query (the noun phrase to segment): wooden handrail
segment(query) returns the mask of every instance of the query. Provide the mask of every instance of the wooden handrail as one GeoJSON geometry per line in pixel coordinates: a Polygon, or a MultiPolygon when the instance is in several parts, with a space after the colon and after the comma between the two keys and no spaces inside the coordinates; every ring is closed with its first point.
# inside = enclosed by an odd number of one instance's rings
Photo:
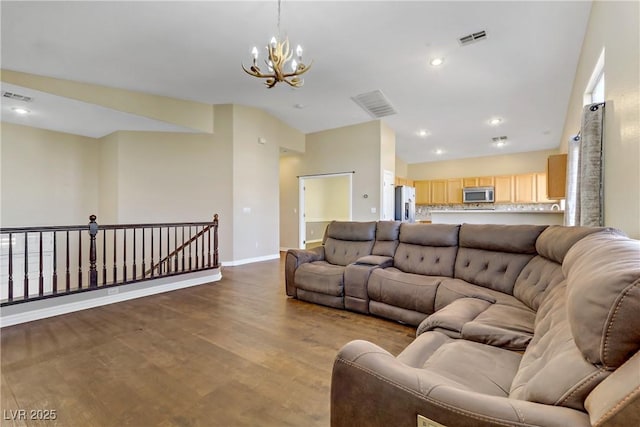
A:
{"type": "MultiPolygon", "coordinates": [[[[218,214],[215,214],[213,220],[213,224],[207,225],[199,232],[174,250],[145,272],[145,276],[151,274],[152,270],[157,270],[165,263],[169,262],[171,258],[175,256],[180,252],[186,248],[192,243],[202,236],[212,228],[218,227],[218,214]]],[[[217,233],[214,235],[217,241],[217,233]]]]}

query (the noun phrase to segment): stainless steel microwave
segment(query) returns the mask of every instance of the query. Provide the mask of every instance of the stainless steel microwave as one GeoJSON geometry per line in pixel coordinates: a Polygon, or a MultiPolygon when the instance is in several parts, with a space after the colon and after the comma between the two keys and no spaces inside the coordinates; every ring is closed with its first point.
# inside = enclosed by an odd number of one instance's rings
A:
{"type": "Polygon", "coordinates": [[[463,189],[463,203],[494,203],[494,187],[467,187],[463,189]]]}

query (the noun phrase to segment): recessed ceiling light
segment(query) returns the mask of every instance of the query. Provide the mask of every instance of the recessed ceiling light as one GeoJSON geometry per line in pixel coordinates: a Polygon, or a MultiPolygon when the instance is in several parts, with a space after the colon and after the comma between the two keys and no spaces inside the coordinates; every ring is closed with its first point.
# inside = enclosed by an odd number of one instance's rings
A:
{"type": "Polygon", "coordinates": [[[442,149],[436,149],[435,152],[436,155],[440,155],[444,154],[445,151],[442,149]]]}
{"type": "Polygon", "coordinates": [[[307,106],[304,104],[298,103],[293,106],[297,109],[303,109],[307,106]]]}
{"type": "Polygon", "coordinates": [[[498,117],[496,117],[489,120],[489,124],[493,126],[497,126],[502,123],[503,119],[498,117]]]}
{"type": "Polygon", "coordinates": [[[505,142],[501,141],[495,143],[495,146],[499,148],[503,147],[507,144],[505,142]]]}
{"type": "Polygon", "coordinates": [[[430,65],[436,67],[441,66],[444,62],[444,58],[438,57],[439,58],[434,58],[429,61],[430,65]]]}
{"type": "Polygon", "coordinates": [[[24,108],[18,107],[13,107],[12,110],[13,111],[18,114],[20,115],[24,115],[29,113],[30,111],[24,108]]]}
{"type": "Polygon", "coordinates": [[[423,137],[423,138],[429,136],[431,134],[430,131],[429,131],[425,129],[420,129],[420,130],[416,132],[418,136],[423,137]]]}

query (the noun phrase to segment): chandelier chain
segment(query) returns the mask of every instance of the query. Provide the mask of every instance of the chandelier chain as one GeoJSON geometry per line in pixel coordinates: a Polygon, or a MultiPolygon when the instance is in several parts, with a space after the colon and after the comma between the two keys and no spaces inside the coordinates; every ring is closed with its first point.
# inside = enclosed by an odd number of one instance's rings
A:
{"type": "Polygon", "coordinates": [[[278,15],[277,24],[278,38],[280,41],[281,35],[280,25],[281,17],[281,0],[278,0],[278,15]]]}

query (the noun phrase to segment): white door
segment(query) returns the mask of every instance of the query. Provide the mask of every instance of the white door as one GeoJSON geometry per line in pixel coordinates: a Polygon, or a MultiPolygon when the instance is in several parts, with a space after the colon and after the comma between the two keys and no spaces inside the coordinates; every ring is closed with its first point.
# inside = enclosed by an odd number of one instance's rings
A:
{"type": "Polygon", "coordinates": [[[383,177],[383,184],[382,207],[382,220],[394,220],[395,202],[395,177],[393,172],[386,170],[385,169],[383,177]]]}

